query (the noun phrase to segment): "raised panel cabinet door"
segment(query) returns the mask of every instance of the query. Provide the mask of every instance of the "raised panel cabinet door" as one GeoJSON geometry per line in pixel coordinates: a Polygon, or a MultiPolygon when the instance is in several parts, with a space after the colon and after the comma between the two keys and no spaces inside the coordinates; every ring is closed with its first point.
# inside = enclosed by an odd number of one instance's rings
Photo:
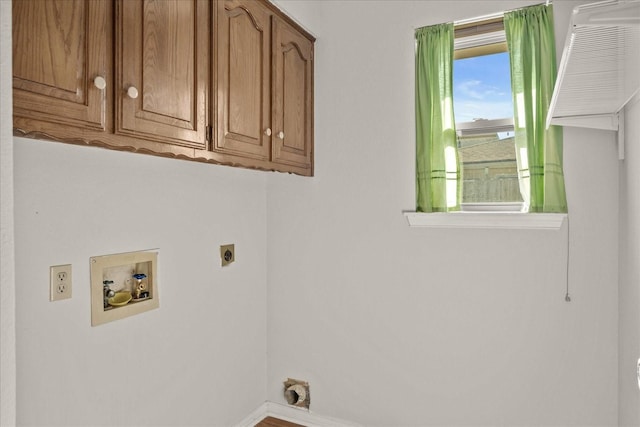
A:
{"type": "Polygon", "coordinates": [[[217,71],[217,88],[218,106],[217,135],[214,151],[263,160],[267,160],[270,152],[271,131],[270,126],[270,11],[260,2],[253,0],[230,0],[217,3],[217,40],[218,44],[217,71]]]}
{"type": "Polygon", "coordinates": [[[205,0],[122,0],[117,3],[116,14],[116,132],[169,144],[199,148],[204,148],[206,144],[206,119],[209,72],[209,2],[205,0]]]}
{"type": "Polygon", "coordinates": [[[274,16],[273,21],[273,62],[274,66],[273,125],[274,137],[272,147],[272,161],[278,163],[305,168],[312,174],[313,124],[313,42],[285,22],[274,16]]]}
{"type": "Polygon", "coordinates": [[[107,1],[63,0],[14,0],[12,6],[13,72],[13,88],[14,116],[32,118],[69,125],[100,130],[105,130],[107,89],[111,75],[108,71],[107,33],[108,5],[107,1]]]}

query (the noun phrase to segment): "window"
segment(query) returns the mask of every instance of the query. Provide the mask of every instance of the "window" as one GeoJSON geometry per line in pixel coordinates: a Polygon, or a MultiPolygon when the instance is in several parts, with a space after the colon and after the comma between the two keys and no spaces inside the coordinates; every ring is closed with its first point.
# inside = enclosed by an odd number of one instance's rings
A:
{"type": "Polygon", "coordinates": [[[519,185],[513,122],[513,106],[508,52],[502,18],[494,18],[478,22],[458,24],[455,28],[453,78],[453,97],[459,159],[462,178],[462,210],[520,210],[523,202],[519,185]]]}
{"type": "Polygon", "coordinates": [[[557,72],[553,26],[553,5],[540,4],[510,11],[487,20],[464,23],[445,23],[416,29],[416,211],[421,212],[447,212],[463,210],[480,205],[480,210],[496,210],[496,203],[503,211],[505,206],[530,213],[567,213],[562,162],[562,129],[556,126],[546,127],[545,121],[557,72]]]}

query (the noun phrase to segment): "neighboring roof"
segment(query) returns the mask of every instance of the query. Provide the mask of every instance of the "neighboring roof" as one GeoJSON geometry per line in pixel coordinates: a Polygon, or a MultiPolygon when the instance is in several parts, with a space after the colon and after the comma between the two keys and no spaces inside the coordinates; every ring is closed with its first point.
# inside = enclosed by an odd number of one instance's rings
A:
{"type": "Polygon", "coordinates": [[[459,148],[459,155],[463,163],[479,163],[503,161],[515,161],[516,158],[513,137],[507,138],[500,140],[495,136],[489,137],[484,136],[476,138],[465,138],[464,142],[465,146],[459,148]]]}

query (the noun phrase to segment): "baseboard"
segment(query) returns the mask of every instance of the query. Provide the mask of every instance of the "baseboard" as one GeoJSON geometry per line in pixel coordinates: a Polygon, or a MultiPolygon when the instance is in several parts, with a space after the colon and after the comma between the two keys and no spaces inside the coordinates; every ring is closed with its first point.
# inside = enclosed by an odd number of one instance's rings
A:
{"type": "Polygon", "coordinates": [[[310,427],[361,427],[361,425],[354,423],[328,417],[321,416],[305,409],[298,408],[272,402],[265,402],[235,426],[237,427],[253,427],[261,420],[268,416],[271,416],[282,420],[300,424],[310,427]]]}
{"type": "Polygon", "coordinates": [[[267,402],[265,402],[253,411],[241,421],[234,426],[236,427],[254,427],[256,424],[267,416],[268,416],[267,411],[267,402]]]}

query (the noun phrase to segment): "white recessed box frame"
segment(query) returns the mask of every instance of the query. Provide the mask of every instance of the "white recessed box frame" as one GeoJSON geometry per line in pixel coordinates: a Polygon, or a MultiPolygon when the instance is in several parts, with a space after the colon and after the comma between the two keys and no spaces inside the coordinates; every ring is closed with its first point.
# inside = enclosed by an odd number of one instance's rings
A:
{"type": "Polygon", "coordinates": [[[157,287],[157,260],[158,252],[152,251],[139,251],[110,255],[98,256],[90,258],[91,284],[91,326],[96,326],[142,313],[159,307],[159,301],[157,287]],[[150,297],[142,301],[129,303],[123,306],[104,309],[104,297],[103,282],[106,278],[104,272],[114,268],[130,266],[135,270],[136,266],[144,264],[147,283],[150,297]]]}

